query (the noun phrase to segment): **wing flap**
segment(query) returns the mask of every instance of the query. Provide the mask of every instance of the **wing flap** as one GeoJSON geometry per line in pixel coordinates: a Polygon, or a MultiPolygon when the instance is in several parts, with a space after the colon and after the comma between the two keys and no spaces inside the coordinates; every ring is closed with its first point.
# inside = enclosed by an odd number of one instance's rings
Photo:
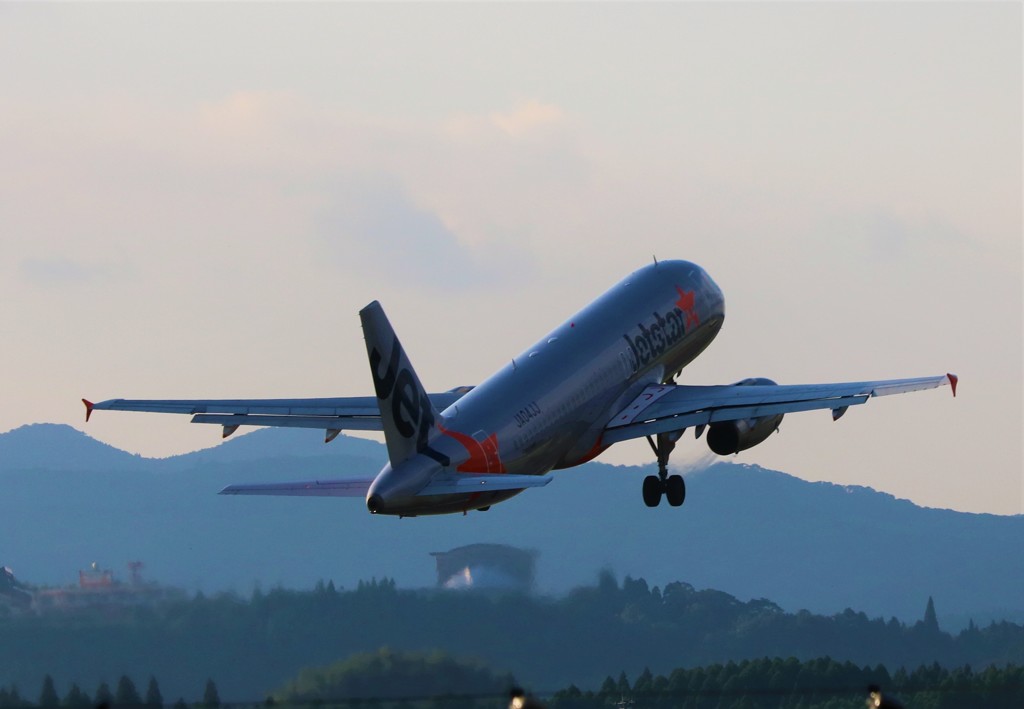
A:
{"type": "Polygon", "coordinates": [[[381,430],[381,422],[379,416],[301,416],[234,414],[196,414],[191,419],[191,423],[212,424],[221,425],[226,427],[249,426],[306,428],[336,430],[358,430],[377,431],[381,430]]]}

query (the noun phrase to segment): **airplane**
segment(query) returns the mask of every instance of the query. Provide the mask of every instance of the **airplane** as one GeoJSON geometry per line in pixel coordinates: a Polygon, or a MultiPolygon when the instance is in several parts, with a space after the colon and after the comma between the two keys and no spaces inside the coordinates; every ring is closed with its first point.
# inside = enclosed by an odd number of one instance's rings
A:
{"type": "Polygon", "coordinates": [[[725,312],[723,292],[702,268],[686,260],[655,261],[622,280],[482,383],[431,394],[423,387],[380,304],[375,300],[359,312],[374,388],[374,396],[333,398],[205,400],[84,400],[87,422],[95,409],[190,414],[194,423],[222,425],[225,439],[243,425],[323,429],[328,443],[343,430],[383,431],[389,460],[376,477],[229,485],[220,494],[363,497],[369,513],[407,517],[485,510],[528,489],[549,484],[549,472],[586,463],[617,442],[645,437],[657,460],[657,474],[644,477],[641,497],[648,507],[657,507],[664,496],[670,506],[682,506],[687,492],[682,475],[668,473],[669,457],[683,433],[692,426],[697,439],[707,430],[706,442],[713,452],[724,457],[754,447],[778,430],[784,414],[829,409],[834,421],[870,398],[949,386],[955,398],[958,379],[954,374],[904,379],[809,385],[780,385],[766,378],[748,378],[729,385],[701,386],[675,383],[682,370],[708,347],[722,328],[725,312]]]}

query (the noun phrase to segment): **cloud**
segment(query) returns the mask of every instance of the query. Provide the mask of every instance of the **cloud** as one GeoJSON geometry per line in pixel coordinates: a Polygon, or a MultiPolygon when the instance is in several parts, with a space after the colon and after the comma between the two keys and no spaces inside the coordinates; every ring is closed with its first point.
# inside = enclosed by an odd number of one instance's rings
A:
{"type": "Polygon", "coordinates": [[[933,259],[936,253],[968,254],[977,255],[986,248],[979,242],[949,223],[935,219],[915,220],[903,218],[889,210],[877,209],[828,216],[804,236],[805,246],[811,251],[829,255],[832,259],[850,259],[875,265],[898,267],[915,260],[925,253],[931,254],[933,259]]]}
{"type": "Polygon", "coordinates": [[[228,134],[262,132],[271,130],[274,123],[279,122],[290,104],[295,102],[297,97],[283,93],[260,91],[235,91],[218,100],[202,103],[197,110],[199,123],[210,131],[228,134]]]}
{"type": "Polygon", "coordinates": [[[465,289],[483,284],[499,285],[530,272],[533,266],[524,252],[492,244],[471,245],[464,243],[436,212],[415,203],[408,191],[394,178],[386,176],[348,176],[334,179],[325,194],[330,203],[321,213],[316,227],[317,238],[327,244],[336,261],[346,270],[396,279],[401,282],[437,290],[465,289]]]}
{"type": "Polygon", "coordinates": [[[507,134],[513,136],[521,136],[531,131],[558,123],[564,118],[564,113],[559,107],[534,100],[530,100],[508,113],[491,113],[490,118],[491,122],[507,134]]]}
{"type": "Polygon", "coordinates": [[[18,269],[24,279],[39,286],[65,286],[86,284],[123,275],[124,269],[108,264],[89,264],[63,257],[32,258],[21,261],[18,269]]]}
{"type": "Polygon", "coordinates": [[[505,111],[492,111],[484,113],[458,114],[448,117],[443,123],[443,130],[452,139],[482,138],[503,140],[545,137],[556,129],[567,126],[566,114],[559,106],[534,99],[528,99],[505,111]]]}
{"type": "Polygon", "coordinates": [[[16,279],[39,287],[91,283],[118,273],[110,264],[127,259],[148,275],[181,272],[189,281],[214,278],[228,287],[237,274],[276,276],[311,261],[330,267],[328,278],[340,273],[389,278],[441,293],[485,284],[499,288],[532,276],[556,262],[560,240],[577,233],[563,213],[574,214],[575,196],[589,169],[562,109],[538,100],[491,105],[461,116],[375,113],[310,98],[300,92],[233,89],[205,99],[168,105],[116,95],[105,96],[84,108],[69,104],[56,109],[31,105],[20,109],[15,132],[0,139],[20,177],[3,216],[20,243],[0,245],[0,250],[13,250],[16,279]],[[53,117],[74,114],[76,120],[65,125],[53,117]],[[462,119],[465,131],[451,130],[462,119]]]}

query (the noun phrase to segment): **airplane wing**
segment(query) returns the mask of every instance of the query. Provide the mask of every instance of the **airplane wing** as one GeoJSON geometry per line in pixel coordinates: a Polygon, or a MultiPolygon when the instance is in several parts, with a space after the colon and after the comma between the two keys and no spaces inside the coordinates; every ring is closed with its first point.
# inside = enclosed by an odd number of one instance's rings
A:
{"type": "Polygon", "coordinates": [[[608,445],[625,440],[720,422],[745,419],[819,409],[831,409],[834,421],[842,416],[849,406],[863,404],[870,398],[948,386],[956,393],[957,377],[952,374],[930,377],[845,383],[806,385],[785,385],[743,384],[716,386],[661,385],[649,387],[607,424],[601,441],[608,445]]]}
{"type": "MultiPolygon", "coordinates": [[[[96,403],[83,399],[86,409],[86,422],[94,410],[107,410],[185,414],[192,415],[191,423],[221,424],[224,428],[223,437],[229,436],[242,425],[323,429],[327,431],[327,441],[331,440],[342,430],[382,430],[380,415],[376,396],[356,397],[290,399],[150,400],[113,399],[96,403]]],[[[459,387],[450,391],[428,395],[437,410],[442,411],[460,398],[473,387],[459,387]]]]}
{"type": "Polygon", "coordinates": [[[226,495],[266,495],[291,496],[365,497],[367,491],[374,478],[352,478],[344,479],[317,481],[298,481],[282,483],[256,484],[234,484],[226,487],[217,494],[226,495]]]}

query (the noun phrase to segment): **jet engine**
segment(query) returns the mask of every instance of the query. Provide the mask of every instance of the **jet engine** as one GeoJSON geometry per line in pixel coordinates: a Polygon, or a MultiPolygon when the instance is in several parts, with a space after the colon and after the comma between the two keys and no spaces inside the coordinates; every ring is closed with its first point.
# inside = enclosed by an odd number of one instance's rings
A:
{"type": "MultiPolygon", "coordinates": [[[[783,413],[777,415],[713,423],[709,426],[707,437],[708,446],[715,453],[722,456],[734,454],[753,447],[767,439],[771,433],[777,430],[783,419],[783,413]]],[[[734,386],[775,386],[776,382],[763,378],[751,378],[737,382],[734,386]]]]}

